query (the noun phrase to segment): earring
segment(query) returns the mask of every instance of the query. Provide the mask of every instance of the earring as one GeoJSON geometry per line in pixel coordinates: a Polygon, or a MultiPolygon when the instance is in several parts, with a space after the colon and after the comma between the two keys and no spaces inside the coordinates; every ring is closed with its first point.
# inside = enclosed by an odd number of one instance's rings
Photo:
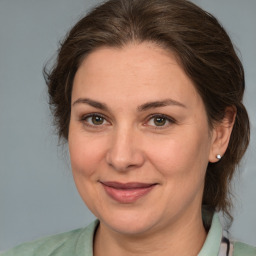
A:
{"type": "Polygon", "coordinates": [[[219,154],[215,157],[219,160],[222,158],[220,154],[219,154]]]}

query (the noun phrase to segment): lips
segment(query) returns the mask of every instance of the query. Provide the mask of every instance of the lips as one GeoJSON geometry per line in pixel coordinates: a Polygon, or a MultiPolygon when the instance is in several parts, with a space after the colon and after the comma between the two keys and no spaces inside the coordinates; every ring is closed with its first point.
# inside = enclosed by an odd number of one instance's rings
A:
{"type": "Polygon", "coordinates": [[[140,198],[145,196],[158,184],[154,183],[151,184],[147,183],[140,183],[136,182],[124,183],[115,182],[109,181],[111,182],[100,182],[108,196],[109,196],[116,201],[120,203],[132,203],[136,201],[140,198]]]}

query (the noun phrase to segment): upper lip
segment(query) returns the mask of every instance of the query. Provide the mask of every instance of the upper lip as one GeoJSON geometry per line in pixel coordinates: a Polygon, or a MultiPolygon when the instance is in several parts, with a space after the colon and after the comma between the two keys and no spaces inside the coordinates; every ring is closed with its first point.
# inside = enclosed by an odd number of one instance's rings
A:
{"type": "Polygon", "coordinates": [[[157,184],[155,183],[146,183],[134,182],[122,183],[114,181],[104,181],[99,182],[106,186],[118,189],[129,189],[146,188],[150,187],[157,184]]]}

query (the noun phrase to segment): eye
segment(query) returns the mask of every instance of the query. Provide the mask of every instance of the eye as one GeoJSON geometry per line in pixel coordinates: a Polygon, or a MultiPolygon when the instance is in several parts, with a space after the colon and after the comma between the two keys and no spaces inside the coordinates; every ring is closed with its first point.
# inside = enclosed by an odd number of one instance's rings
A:
{"type": "Polygon", "coordinates": [[[159,126],[164,126],[166,124],[167,120],[166,118],[162,117],[154,117],[153,120],[154,125],[159,126]]]}
{"type": "Polygon", "coordinates": [[[160,127],[158,128],[163,128],[170,125],[170,124],[175,123],[175,120],[167,116],[163,115],[158,114],[160,115],[155,115],[151,116],[147,123],[147,125],[152,126],[157,128],[160,127]]]}
{"type": "Polygon", "coordinates": [[[93,116],[89,118],[92,124],[97,125],[102,125],[104,122],[104,118],[103,117],[94,115],[95,116],[93,116]]]}
{"type": "Polygon", "coordinates": [[[83,122],[84,123],[89,126],[100,126],[105,125],[109,123],[102,115],[98,114],[88,114],[90,115],[83,116],[81,119],[83,122]]]}

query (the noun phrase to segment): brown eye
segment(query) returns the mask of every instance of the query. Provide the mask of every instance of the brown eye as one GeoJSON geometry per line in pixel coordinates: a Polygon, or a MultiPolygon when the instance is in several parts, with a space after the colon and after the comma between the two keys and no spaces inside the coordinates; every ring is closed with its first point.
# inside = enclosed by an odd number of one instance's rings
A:
{"type": "Polygon", "coordinates": [[[154,117],[153,121],[155,126],[164,126],[166,124],[167,120],[165,117],[154,117]]]}
{"type": "Polygon", "coordinates": [[[94,126],[102,126],[110,123],[102,116],[97,114],[91,114],[86,116],[85,116],[81,118],[81,120],[83,123],[93,127],[94,126]]]}
{"type": "Polygon", "coordinates": [[[176,121],[172,118],[168,116],[160,114],[155,114],[154,116],[153,114],[149,120],[148,118],[147,125],[155,128],[167,128],[171,125],[176,123],[176,121]]]}
{"type": "Polygon", "coordinates": [[[92,124],[97,125],[102,125],[104,122],[104,118],[103,117],[94,115],[94,116],[91,117],[91,120],[92,124]]]}

